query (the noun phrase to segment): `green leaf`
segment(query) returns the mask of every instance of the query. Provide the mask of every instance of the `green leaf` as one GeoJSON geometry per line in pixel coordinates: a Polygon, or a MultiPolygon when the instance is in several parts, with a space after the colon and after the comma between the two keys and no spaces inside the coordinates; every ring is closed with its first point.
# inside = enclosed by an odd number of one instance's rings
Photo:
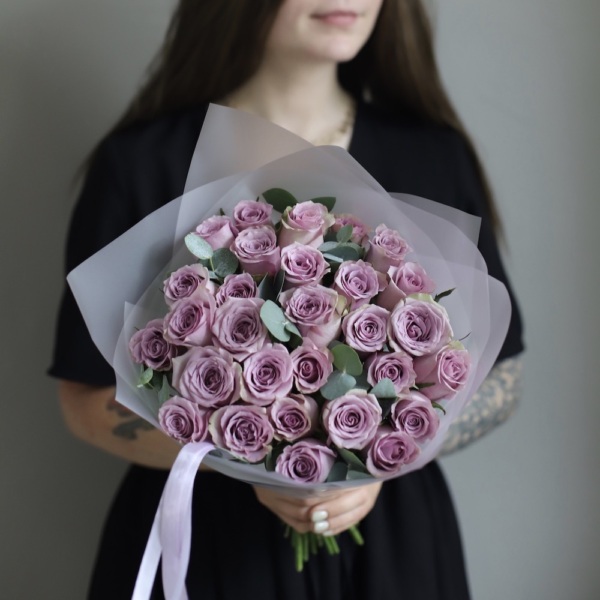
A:
{"type": "Polygon", "coordinates": [[[335,197],[325,196],[327,197],[320,197],[312,198],[312,201],[323,205],[331,212],[333,209],[335,205],[336,199],[335,197]]]}
{"type": "Polygon", "coordinates": [[[396,402],[396,398],[378,398],[378,402],[382,410],[382,421],[385,421],[388,417],[391,411],[392,405],[396,402]]]}
{"type": "Polygon", "coordinates": [[[342,396],[355,387],[356,381],[354,377],[346,373],[335,371],[329,376],[327,383],[320,389],[321,396],[328,400],[332,400],[341,396],[342,396]]]}
{"type": "Polygon", "coordinates": [[[273,289],[273,276],[266,274],[262,279],[258,285],[257,289],[257,293],[258,297],[264,300],[276,300],[276,295],[273,289]]]}
{"type": "Polygon", "coordinates": [[[278,298],[283,288],[285,280],[285,271],[281,270],[277,272],[277,273],[274,279],[273,286],[273,290],[275,295],[275,299],[278,298]]]}
{"type": "Polygon", "coordinates": [[[302,335],[294,323],[287,321],[285,325],[285,329],[293,335],[302,339],[302,335]]]}
{"type": "Polygon", "coordinates": [[[359,356],[355,350],[346,344],[339,344],[330,349],[334,357],[334,366],[339,370],[355,377],[360,376],[363,371],[363,366],[359,356]]]}
{"type": "Polygon", "coordinates": [[[397,393],[393,383],[391,379],[387,378],[382,378],[370,391],[370,393],[375,395],[378,399],[383,398],[397,398],[397,393]]]}
{"type": "Polygon", "coordinates": [[[336,238],[338,242],[343,243],[347,242],[351,239],[353,231],[353,225],[347,224],[341,228],[337,233],[336,238]]]}
{"type": "Polygon", "coordinates": [[[350,468],[357,471],[368,472],[368,471],[365,465],[362,461],[356,454],[349,450],[342,448],[335,448],[343,460],[348,464],[350,468]]]}
{"type": "Polygon", "coordinates": [[[296,198],[289,192],[281,188],[272,188],[262,193],[262,195],[266,202],[270,204],[277,212],[284,213],[287,208],[295,205],[297,202],[296,198]]]}
{"type": "Polygon", "coordinates": [[[158,399],[161,405],[168,400],[174,391],[171,387],[168,380],[167,376],[163,374],[162,379],[162,383],[158,393],[158,399]]]}
{"type": "Polygon", "coordinates": [[[425,382],[423,383],[419,383],[415,385],[415,388],[419,391],[421,390],[432,386],[436,384],[433,382],[425,382]]]}
{"type": "Polygon", "coordinates": [[[360,471],[350,468],[349,468],[347,476],[348,481],[352,480],[356,480],[373,479],[373,476],[367,472],[360,471]]]}
{"type": "Polygon", "coordinates": [[[434,301],[437,302],[445,297],[449,296],[456,288],[452,288],[450,289],[445,291],[438,294],[434,297],[434,301]]]}
{"type": "Polygon", "coordinates": [[[360,259],[361,254],[360,249],[357,245],[348,243],[339,244],[334,248],[332,248],[323,253],[325,258],[335,259],[339,262],[350,260],[355,261],[360,259]]]}
{"type": "Polygon", "coordinates": [[[152,368],[146,368],[146,369],[142,371],[138,380],[137,387],[141,388],[149,384],[151,381],[154,373],[152,368]]]}
{"type": "Polygon", "coordinates": [[[442,411],[445,416],[447,414],[445,408],[440,404],[434,401],[433,400],[432,405],[433,407],[442,411]]]}
{"type": "Polygon", "coordinates": [[[340,243],[336,240],[332,240],[334,241],[327,241],[322,244],[318,247],[318,250],[323,253],[328,252],[333,249],[338,247],[340,243]]]}
{"type": "Polygon", "coordinates": [[[276,462],[278,457],[283,451],[287,444],[283,443],[279,443],[274,445],[270,453],[266,457],[265,462],[265,466],[266,470],[271,472],[275,471],[276,462]]]}
{"type": "Polygon", "coordinates": [[[348,471],[348,465],[344,462],[336,462],[332,467],[325,482],[331,482],[342,481],[346,480],[346,478],[348,471]]]}
{"type": "Polygon", "coordinates": [[[289,322],[281,308],[274,302],[268,299],[261,308],[260,315],[263,322],[269,331],[277,340],[285,342],[289,341],[291,336],[290,332],[286,328],[286,326],[289,322]]]}
{"type": "Polygon", "coordinates": [[[223,279],[228,275],[235,273],[239,265],[239,262],[237,257],[232,251],[227,248],[220,248],[215,250],[212,257],[212,266],[214,271],[217,276],[223,279]]]}
{"type": "Polygon", "coordinates": [[[193,255],[202,260],[211,258],[213,254],[213,250],[209,243],[198,235],[192,232],[186,235],[184,239],[186,247],[193,255]]]}

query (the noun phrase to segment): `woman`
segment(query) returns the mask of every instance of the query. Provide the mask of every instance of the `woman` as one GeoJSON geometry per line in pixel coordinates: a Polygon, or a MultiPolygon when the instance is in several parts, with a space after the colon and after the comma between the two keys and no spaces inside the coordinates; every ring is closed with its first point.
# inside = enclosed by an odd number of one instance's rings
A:
{"type": "MultiPolygon", "coordinates": [[[[114,129],[94,152],[72,223],[67,254],[69,270],[150,212],[180,194],[208,101],[215,101],[265,117],[316,144],[335,144],[346,148],[386,189],[427,197],[482,216],[481,249],[492,275],[506,281],[493,235],[498,220],[479,163],[441,85],[434,59],[429,25],[421,3],[413,0],[212,0],[181,0],[150,78],[114,129]]],[[[432,463],[416,473],[388,482],[301,501],[209,472],[198,474],[192,554],[187,578],[190,597],[215,598],[259,597],[264,599],[351,598],[467,599],[468,591],[458,530],[447,488],[437,465],[432,463]],[[367,545],[359,548],[342,532],[340,556],[315,556],[302,574],[295,574],[290,546],[282,537],[282,520],[302,532],[311,529],[339,534],[359,520],[367,545]]],[[[66,420],[74,434],[133,463],[117,496],[106,526],[90,592],[90,598],[129,598],[156,506],[178,445],[122,408],[114,400],[114,376],[92,344],[70,293],[66,291],[60,314],[54,362],[50,372],[61,379],[59,393],[66,420]]],[[[509,334],[496,367],[461,420],[453,426],[445,449],[462,447],[505,418],[515,404],[521,346],[519,316],[515,309],[509,334]]],[[[162,597],[157,581],[156,598],[162,597]]]]}

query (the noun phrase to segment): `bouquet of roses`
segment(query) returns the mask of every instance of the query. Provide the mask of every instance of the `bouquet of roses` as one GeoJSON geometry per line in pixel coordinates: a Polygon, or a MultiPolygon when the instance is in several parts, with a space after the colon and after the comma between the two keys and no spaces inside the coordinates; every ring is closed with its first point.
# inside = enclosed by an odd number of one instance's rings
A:
{"type": "MultiPolygon", "coordinates": [[[[152,214],[72,272],[68,279],[96,344],[115,369],[118,400],[184,445],[169,477],[142,564],[134,598],[147,598],[162,553],[163,584],[167,598],[182,596],[190,545],[191,500],[194,476],[201,461],[230,476],[253,483],[280,487],[302,495],[406,474],[434,459],[448,428],[493,365],[508,326],[510,304],[504,286],[490,277],[475,244],[477,220],[426,200],[388,194],[340,148],[315,148],[262,119],[223,108],[210,106],[190,170],[185,194],[152,214]],[[251,140],[266,140],[262,156],[251,140]],[[332,213],[336,196],[342,211],[332,213]]],[[[293,534],[299,569],[311,544],[293,534]]],[[[335,552],[335,541],[327,540],[328,549],[335,552]]]]}

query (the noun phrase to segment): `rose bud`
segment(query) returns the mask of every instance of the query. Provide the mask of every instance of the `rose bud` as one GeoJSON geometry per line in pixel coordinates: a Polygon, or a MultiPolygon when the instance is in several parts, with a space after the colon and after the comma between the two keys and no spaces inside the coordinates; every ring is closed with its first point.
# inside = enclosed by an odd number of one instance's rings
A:
{"type": "Polygon", "coordinates": [[[211,327],[216,308],[216,304],[213,296],[205,290],[198,290],[194,296],[179,301],[173,305],[164,320],[164,338],[174,344],[189,346],[201,346],[210,343],[212,338],[211,327]]]}
{"type": "Polygon", "coordinates": [[[451,340],[453,334],[446,309],[428,296],[425,300],[409,297],[401,304],[396,307],[392,313],[388,322],[388,334],[390,345],[396,350],[404,350],[414,356],[421,356],[437,352],[451,340]]]}
{"type": "Polygon", "coordinates": [[[194,264],[184,266],[172,273],[169,278],[164,281],[164,286],[163,290],[167,304],[171,306],[177,301],[194,296],[197,291],[206,290],[213,294],[214,290],[214,284],[210,282],[208,270],[201,264],[194,264]]]}
{"type": "Polygon", "coordinates": [[[192,401],[176,396],[167,400],[160,408],[158,412],[158,417],[159,423],[163,431],[168,435],[181,443],[200,442],[207,438],[208,430],[208,419],[210,412],[192,401]]]}
{"type": "Polygon", "coordinates": [[[266,409],[259,406],[233,405],[216,410],[209,419],[209,431],[213,441],[217,446],[225,449],[240,459],[253,463],[263,460],[270,450],[273,437],[273,429],[268,419],[266,409]]]}
{"type": "Polygon", "coordinates": [[[231,245],[230,249],[237,256],[243,269],[252,275],[261,275],[266,274],[275,275],[278,271],[280,267],[280,249],[277,245],[277,238],[274,229],[269,226],[261,226],[257,227],[252,227],[242,230],[231,245]]]}
{"type": "Polygon", "coordinates": [[[334,217],[328,211],[324,205],[310,201],[306,201],[297,204],[286,210],[282,216],[281,224],[282,226],[279,235],[279,244],[282,248],[296,242],[317,247],[323,243],[323,236],[325,232],[334,222],[334,217]]]}
{"type": "Polygon", "coordinates": [[[278,457],[276,462],[275,471],[295,481],[306,483],[321,483],[326,480],[335,461],[336,454],[333,450],[316,440],[308,438],[290,446],[286,446],[283,451],[278,457]]]}
{"type": "Polygon", "coordinates": [[[253,200],[245,200],[239,202],[234,208],[232,218],[232,226],[236,233],[248,228],[265,225],[272,225],[271,217],[273,209],[271,205],[264,202],[260,202],[253,200]]]}
{"type": "Polygon", "coordinates": [[[397,231],[389,228],[382,224],[376,228],[375,236],[370,242],[370,246],[366,260],[371,263],[376,270],[381,272],[386,273],[390,267],[400,265],[406,254],[412,250],[397,231]]]}
{"type": "Polygon", "coordinates": [[[355,389],[340,397],[326,402],[322,410],[322,417],[323,425],[332,443],[341,448],[354,449],[362,449],[366,447],[374,436],[382,417],[382,411],[376,397],[363,390],[355,389]]]}
{"type": "Polygon", "coordinates": [[[435,284],[420,264],[411,262],[405,262],[398,266],[390,267],[388,273],[390,280],[388,286],[377,298],[375,303],[391,311],[396,307],[398,303],[410,295],[419,293],[428,294],[432,294],[435,290],[435,284]]]}
{"type": "Polygon", "coordinates": [[[229,298],[216,310],[212,328],[213,337],[213,343],[227,350],[236,360],[241,361],[262,348],[268,339],[268,331],[260,318],[260,310],[265,301],[258,298],[239,299],[235,298],[229,298]]]}
{"type": "Polygon", "coordinates": [[[367,368],[367,380],[370,385],[374,387],[378,382],[385,378],[390,379],[393,383],[397,394],[408,391],[415,383],[416,375],[413,366],[413,358],[403,351],[388,353],[378,353],[370,357],[365,364],[367,368]]]}
{"type": "Polygon", "coordinates": [[[341,318],[338,311],[340,297],[335,291],[320,285],[311,284],[286,291],[280,294],[279,300],[288,319],[296,324],[303,337],[309,339],[319,347],[325,347],[339,335],[341,327],[341,318]]]}
{"type": "Polygon", "coordinates": [[[164,327],[163,319],[156,319],[149,322],[144,328],[136,332],[132,337],[129,343],[129,348],[134,361],[138,364],[142,364],[156,371],[167,371],[171,369],[173,357],[177,355],[177,347],[165,340],[163,335],[164,327]]]}
{"type": "Polygon", "coordinates": [[[370,353],[382,350],[387,338],[387,325],[390,314],[387,310],[375,305],[367,305],[353,311],[343,318],[342,323],[342,330],[344,334],[346,344],[361,353],[370,353]]]}
{"type": "Polygon", "coordinates": [[[243,370],[243,383],[241,393],[242,399],[249,403],[264,406],[271,404],[278,397],[287,396],[291,391],[293,383],[293,369],[292,360],[286,347],[282,344],[265,344],[262,349],[251,355],[244,361],[243,370]]]}
{"type": "Polygon", "coordinates": [[[324,275],[330,271],[330,267],[320,251],[310,246],[294,242],[294,243],[283,248],[281,252],[281,268],[285,273],[285,282],[286,288],[309,284],[318,284],[324,275]]]}
{"type": "Polygon", "coordinates": [[[240,365],[234,362],[233,357],[225,350],[211,346],[199,348],[194,348],[173,360],[173,386],[183,396],[206,408],[215,408],[230,404],[239,399],[241,371],[240,365]]]}
{"type": "Polygon", "coordinates": [[[209,243],[213,250],[220,248],[228,248],[232,243],[234,239],[234,233],[232,232],[230,217],[218,215],[210,217],[197,226],[195,233],[209,243]]]}
{"type": "Polygon", "coordinates": [[[336,214],[334,223],[331,228],[332,232],[336,233],[343,227],[347,225],[351,225],[353,229],[352,231],[352,235],[349,241],[358,245],[362,245],[368,242],[368,237],[370,230],[370,228],[352,214],[336,214]]]}
{"type": "Polygon", "coordinates": [[[449,399],[456,395],[466,384],[470,373],[471,365],[471,359],[469,353],[460,342],[453,342],[435,354],[415,359],[415,370],[417,374],[417,383],[433,383],[434,385],[424,387],[421,391],[429,400],[449,399]]]}
{"type": "Polygon", "coordinates": [[[298,390],[303,393],[313,393],[318,391],[326,383],[328,378],[333,371],[333,356],[327,348],[319,348],[309,340],[305,339],[302,346],[297,347],[290,355],[292,360],[295,385],[298,390]]]}
{"type": "Polygon", "coordinates": [[[228,298],[254,298],[257,294],[257,284],[249,273],[243,273],[241,274],[234,274],[226,276],[216,295],[216,301],[217,307],[221,306],[228,298]]]}
{"type": "Polygon", "coordinates": [[[274,428],[274,437],[279,440],[285,440],[291,442],[295,441],[308,434],[316,427],[318,416],[318,406],[316,402],[313,398],[299,394],[291,394],[287,397],[277,398],[268,409],[268,413],[274,428]]]}
{"type": "Polygon", "coordinates": [[[423,442],[434,437],[439,427],[439,417],[435,409],[433,408],[429,399],[420,393],[412,391],[402,397],[391,406],[390,419],[393,428],[398,431],[401,431],[409,435],[418,442],[423,442]]]}
{"type": "Polygon", "coordinates": [[[376,477],[384,477],[398,474],[404,465],[411,463],[419,456],[419,448],[415,442],[410,436],[403,432],[392,430],[390,427],[382,426],[378,430],[374,438],[367,451],[366,458],[366,465],[369,472],[376,477]]]}

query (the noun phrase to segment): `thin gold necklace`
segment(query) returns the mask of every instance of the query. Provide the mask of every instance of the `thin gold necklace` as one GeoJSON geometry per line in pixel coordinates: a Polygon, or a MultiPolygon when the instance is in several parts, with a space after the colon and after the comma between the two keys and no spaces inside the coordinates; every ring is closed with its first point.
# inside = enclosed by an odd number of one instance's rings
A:
{"type": "Polygon", "coordinates": [[[345,138],[345,137],[350,131],[354,124],[356,112],[356,104],[354,100],[351,100],[348,105],[344,117],[339,126],[312,140],[307,140],[316,146],[327,145],[331,145],[335,142],[345,138]]]}

